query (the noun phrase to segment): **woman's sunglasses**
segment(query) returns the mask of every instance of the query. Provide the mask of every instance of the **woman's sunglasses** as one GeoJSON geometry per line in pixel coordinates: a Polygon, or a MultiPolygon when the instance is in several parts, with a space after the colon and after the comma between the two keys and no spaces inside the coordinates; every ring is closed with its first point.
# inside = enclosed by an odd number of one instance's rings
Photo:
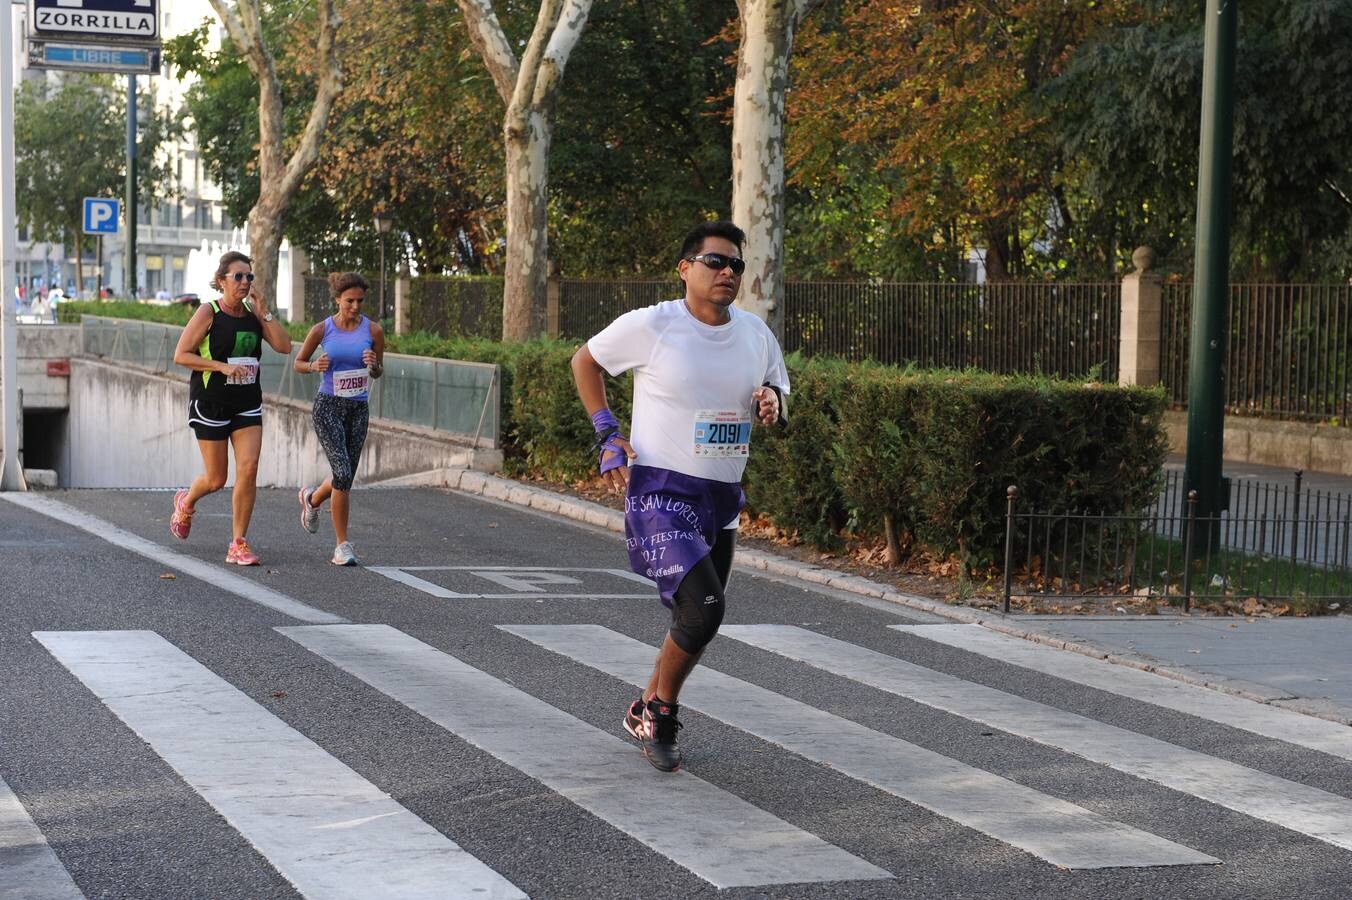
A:
{"type": "Polygon", "coordinates": [[[230,276],[236,283],[245,282],[251,283],[255,280],[255,276],[253,273],[235,272],[230,276]]]}
{"type": "Polygon", "coordinates": [[[741,276],[745,269],[745,260],[738,257],[732,257],[717,253],[704,253],[686,258],[690,261],[697,261],[716,271],[720,271],[725,268],[730,268],[734,275],[741,276]]]}

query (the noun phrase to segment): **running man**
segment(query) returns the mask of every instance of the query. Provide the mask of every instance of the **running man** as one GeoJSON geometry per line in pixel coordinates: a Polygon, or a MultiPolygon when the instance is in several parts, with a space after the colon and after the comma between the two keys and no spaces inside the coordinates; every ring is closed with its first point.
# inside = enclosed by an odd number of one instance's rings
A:
{"type": "Polygon", "coordinates": [[[686,296],[627,313],[592,338],[571,358],[575,384],[597,433],[601,474],[612,489],[626,489],[626,542],[633,571],[656,581],[662,603],[672,611],[672,621],[647,687],[625,714],[624,728],[639,741],[648,760],[661,771],[676,771],[682,759],[677,739],[679,690],[722,623],[739,515],[745,501],[740,483],[748,456],[753,420],[766,425],[785,422],[782,399],[790,389],[782,352],[772,332],[761,319],[734,306],[745,264],[740,254],[745,234],[730,222],[709,222],[692,229],[684,240],[677,266],[686,296]],[[625,437],[606,402],[604,373],[615,375],[635,370],[631,441],[625,437]]]}
{"type": "Polygon", "coordinates": [[[310,329],[294,362],[295,372],[323,372],[313,408],[313,426],[330,464],[331,476],[315,489],[300,488],[301,526],[311,534],[316,533],[320,506],[332,497],[331,516],[337,543],[331,561],[336,566],[354,566],[359,563],[348,537],[350,493],[368,430],[370,380],[383,374],[384,337],[382,328],[360,312],[370,286],[359,273],[331,273],[327,279],[338,311],[310,329]],[[324,354],[314,362],[310,358],[318,347],[324,354]]]}

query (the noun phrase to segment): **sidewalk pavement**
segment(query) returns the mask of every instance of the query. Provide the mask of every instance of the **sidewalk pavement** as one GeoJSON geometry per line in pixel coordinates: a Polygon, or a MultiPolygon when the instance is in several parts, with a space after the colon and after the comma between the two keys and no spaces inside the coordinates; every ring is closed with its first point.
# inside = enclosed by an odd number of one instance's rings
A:
{"type": "MultiPolygon", "coordinates": [[[[1223,474],[1235,481],[1249,481],[1290,487],[1294,482],[1295,468],[1274,467],[1240,462],[1224,461],[1222,468],[1223,474]]],[[[1306,470],[1302,474],[1302,489],[1306,491],[1322,491],[1335,493],[1352,494],[1352,477],[1336,474],[1306,470]]],[[[1185,456],[1181,454],[1169,454],[1164,466],[1166,470],[1184,470],[1185,456]]]]}
{"type": "MultiPolygon", "coordinates": [[[[1329,617],[1250,619],[1191,616],[1142,616],[1094,617],[1014,615],[949,605],[932,599],[904,593],[868,579],[755,550],[738,549],[738,565],[883,600],[957,622],[976,623],[997,632],[1055,646],[1115,663],[1352,726],[1352,617],[1345,612],[1329,617]]],[[[443,469],[382,484],[440,486],[542,511],[623,533],[622,513],[591,502],[476,471],[443,469]]]]}

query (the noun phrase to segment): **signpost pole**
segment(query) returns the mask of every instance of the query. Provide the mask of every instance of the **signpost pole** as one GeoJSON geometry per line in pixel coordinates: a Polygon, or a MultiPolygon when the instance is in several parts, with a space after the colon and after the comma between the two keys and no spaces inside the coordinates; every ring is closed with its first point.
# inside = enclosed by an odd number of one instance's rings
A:
{"type": "Polygon", "coordinates": [[[13,49],[13,14],[11,4],[5,2],[0,5],[0,359],[0,389],[3,399],[0,415],[0,437],[3,441],[3,461],[0,465],[0,490],[23,491],[27,489],[19,456],[19,396],[17,388],[17,324],[16,263],[17,249],[13,83],[14,68],[13,49]]]}
{"type": "Polygon", "coordinates": [[[126,249],[126,288],[128,299],[135,300],[138,296],[137,238],[138,196],[137,173],[137,120],[136,75],[128,74],[126,148],[127,157],[126,176],[126,224],[127,228],[126,249]]]}

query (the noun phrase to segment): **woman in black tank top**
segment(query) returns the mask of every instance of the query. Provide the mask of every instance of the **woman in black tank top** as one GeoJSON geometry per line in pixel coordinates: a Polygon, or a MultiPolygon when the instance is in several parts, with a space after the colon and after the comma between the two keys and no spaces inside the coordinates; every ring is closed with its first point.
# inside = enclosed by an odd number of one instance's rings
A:
{"type": "Polygon", "coordinates": [[[191,370],[188,417],[204,462],[204,470],[187,489],[177,491],[170,521],[170,532],[180,539],[187,539],[198,499],[221,489],[227,480],[230,449],[234,449],[235,481],[232,497],[233,536],[225,557],[228,564],[257,565],[261,561],[247,543],[246,535],[255,501],[257,474],[262,438],[262,394],[259,376],[263,342],[282,355],[291,352],[290,336],[255,289],[250,257],[232,250],[222,256],[211,285],[222,293],[221,299],[200,306],[180,336],[174,355],[175,363],[191,370]]]}

